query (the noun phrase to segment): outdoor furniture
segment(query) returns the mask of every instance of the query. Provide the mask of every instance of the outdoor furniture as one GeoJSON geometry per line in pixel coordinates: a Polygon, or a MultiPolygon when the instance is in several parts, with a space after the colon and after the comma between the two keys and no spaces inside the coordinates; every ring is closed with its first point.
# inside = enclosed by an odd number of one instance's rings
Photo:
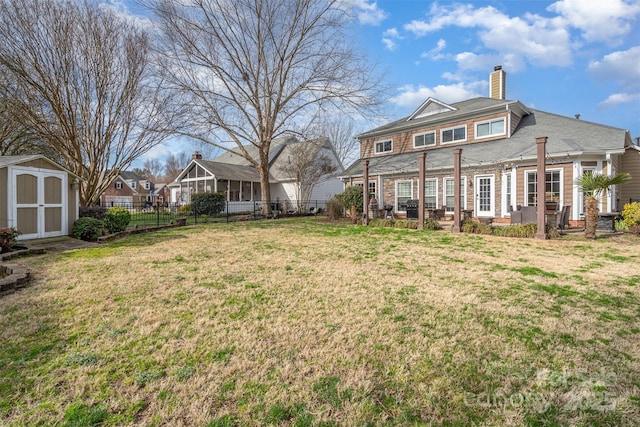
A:
{"type": "Polygon", "coordinates": [[[385,212],[384,219],[394,219],[393,214],[393,205],[384,205],[383,208],[385,212]]]}
{"type": "Polygon", "coordinates": [[[524,206],[518,205],[517,210],[513,210],[510,212],[511,218],[511,224],[524,224],[537,223],[537,215],[536,213],[537,207],[533,206],[524,206]]]}
{"type": "Polygon", "coordinates": [[[602,231],[606,231],[615,232],[615,223],[616,219],[620,216],[620,212],[606,212],[598,214],[598,220],[596,229],[602,231]]]}
{"type": "Polygon", "coordinates": [[[563,207],[560,213],[557,218],[557,226],[560,230],[564,230],[569,224],[569,218],[571,207],[570,205],[568,206],[563,206],[563,207]]]}

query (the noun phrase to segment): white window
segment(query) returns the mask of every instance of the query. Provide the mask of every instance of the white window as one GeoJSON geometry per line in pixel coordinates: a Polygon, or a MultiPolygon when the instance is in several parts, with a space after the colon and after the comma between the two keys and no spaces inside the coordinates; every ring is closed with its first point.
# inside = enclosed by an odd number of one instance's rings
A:
{"type": "Polygon", "coordinates": [[[502,212],[503,216],[508,216],[510,211],[509,208],[511,207],[514,211],[516,208],[512,199],[514,193],[513,189],[513,185],[514,181],[512,175],[512,171],[502,174],[502,212]]]}
{"type": "Polygon", "coordinates": [[[425,209],[437,209],[437,203],[438,181],[435,177],[432,179],[425,179],[425,209]]]}
{"type": "Polygon", "coordinates": [[[480,138],[492,136],[497,135],[505,135],[505,119],[498,119],[496,120],[478,123],[476,125],[476,138],[480,138]]]}
{"type": "Polygon", "coordinates": [[[144,187],[144,188],[148,190],[149,188],[150,190],[151,185],[150,187],[150,182],[145,182],[144,187]]]}
{"type": "Polygon", "coordinates": [[[494,176],[492,175],[475,176],[475,208],[476,216],[481,217],[493,217],[495,212],[495,195],[494,176]]]}
{"type": "Polygon", "coordinates": [[[406,204],[407,200],[412,199],[413,193],[413,181],[400,181],[396,183],[396,211],[404,211],[404,208],[400,205],[406,204]]]}
{"type": "MultiPolygon", "coordinates": [[[[552,200],[558,202],[562,201],[561,187],[562,189],[561,174],[561,170],[546,170],[545,189],[545,196],[543,200],[552,200]]],[[[526,174],[526,206],[537,206],[537,171],[527,171],[526,174]]]]}
{"type": "Polygon", "coordinates": [[[134,190],[136,187],[136,182],[134,181],[131,182],[131,186],[134,190]]]}
{"type": "Polygon", "coordinates": [[[441,139],[442,143],[459,142],[466,140],[466,126],[461,126],[442,130],[441,133],[441,139]]]}
{"type": "Polygon", "coordinates": [[[375,143],[375,152],[376,154],[388,152],[391,152],[393,147],[392,140],[386,140],[384,141],[379,141],[375,143]]]}
{"type": "Polygon", "coordinates": [[[429,146],[434,146],[435,144],[435,132],[431,131],[433,132],[430,132],[419,134],[414,135],[414,148],[424,147],[429,146]]]}
{"type": "MultiPolygon", "coordinates": [[[[374,180],[369,180],[368,184],[369,190],[369,198],[377,198],[376,185],[376,181],[374,180]]],[[[358,186],[363,187],[365,183],[361,182],[354,182],[353,186],[358,186]]]]}
{"type": "Polygon", "coordinates": [[[119,182],[115,182],[115,188],[118,189],[122,189],[122,182],[117,181],[119,182]]]}
{"type": "MultiPolygon", "coordinates": [[[[444,178],[443,181],[444,189],[444,193],[445,211],[449,213],[454,212],[454,178],[444,178]]],[[[461,177],[460,189],[461,191],[461,207],[463,210],[466,209],[466,177],[461,177]]]]}

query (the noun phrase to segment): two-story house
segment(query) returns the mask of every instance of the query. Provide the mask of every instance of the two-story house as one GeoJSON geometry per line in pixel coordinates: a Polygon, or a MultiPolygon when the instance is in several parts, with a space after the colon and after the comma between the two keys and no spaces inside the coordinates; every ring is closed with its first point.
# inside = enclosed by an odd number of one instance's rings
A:
{"type": "MultiPolygon", "coordinates": [[[[454,204],[454,149],[461,149],[461,209],[470,211],[475,218],[489,218],[496,223],[509,221],[510,211],[518,206],[536,206],[539,200],[554,200],[561,207],[570,206],[570,221],[576,223],[584,219],[583,195],[574,180],[587,171],[609,174],[627,172],[640,178],[640,152],[626,130],[558,115],[530,108],[519,101],[505,99],[506,73],[498,65],[490,75],[490,98],[476,98],[449,104],[430,98],[409,116],[363,133],[357,136],[360,142],[360,160],[351,165],[341,176],[346,185],[363,185],[363,160],[368,160],[368,181],[370,197],[376,199],[379,206],[393,205],[396,214],[404,215],[406,200],[418,198],[419,192],[424,192],[425,209],[444,209],[445,214],[452,215],[454,204]],[[537,137],[546,137],[546,170],[544,195],[538,196],[536,160],[536,141],[537,137]],[[420,153],[425,153],[425,182],[418,179],[420,153]]],[[[602,201],[601,211],[617,211],[631,198],[639,197],[636,187],[627,186],[610,192],[602,201]]]]}
{"type": "Polygon", "coordinates": [[[158,196],[154,182],[145,178],[134,172],[130,171],[121,171],[119,175],[101,196],[101,205],[106,207],[119,206],[130,208],[154,204],[158,196]]]}

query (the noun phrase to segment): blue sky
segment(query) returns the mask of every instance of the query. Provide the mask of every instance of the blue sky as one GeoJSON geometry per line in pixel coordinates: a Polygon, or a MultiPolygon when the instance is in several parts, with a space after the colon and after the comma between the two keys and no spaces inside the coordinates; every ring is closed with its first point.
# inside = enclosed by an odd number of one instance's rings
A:
{"type": "MultiPolygon", "coordinates": [[[[557,1],[525,0],[438,2],[419,0],[341,0],[353,7],[355,29],[369,55],[385,72],[385,81],[391,88],[386,110],[389,120],[408,115],[430,96],[449,103],[480,96],[488,96],[488,76],[495,65],[502,65],[507,74],[506,99],[519,100],[530,107],[571,117],[580,113],[581,119],[629,130],[634,138],[640,136],[640,0],[561,0],[557,1]]],[[[155,157],[166,149],[160,149],[149,154],[155,157]]],[[[135,12],[135,7],[129,6],[129,12],[135,12]]]]}

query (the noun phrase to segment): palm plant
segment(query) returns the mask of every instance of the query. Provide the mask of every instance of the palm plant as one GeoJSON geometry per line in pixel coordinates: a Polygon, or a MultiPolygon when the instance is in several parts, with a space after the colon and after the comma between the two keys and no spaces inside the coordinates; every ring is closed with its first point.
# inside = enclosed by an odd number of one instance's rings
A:
{"type": "Polygon", "coordinates": [[[632,177],[627,173],[623,173],[612,176],[603,175],[592,171],[588,171],[576,179],[576,183],[582,190],[585,194],[585,238],[595,239],[599,211],[598,204],[601,196],[613,186],[623,184],[629,181],[632,177]]]}

